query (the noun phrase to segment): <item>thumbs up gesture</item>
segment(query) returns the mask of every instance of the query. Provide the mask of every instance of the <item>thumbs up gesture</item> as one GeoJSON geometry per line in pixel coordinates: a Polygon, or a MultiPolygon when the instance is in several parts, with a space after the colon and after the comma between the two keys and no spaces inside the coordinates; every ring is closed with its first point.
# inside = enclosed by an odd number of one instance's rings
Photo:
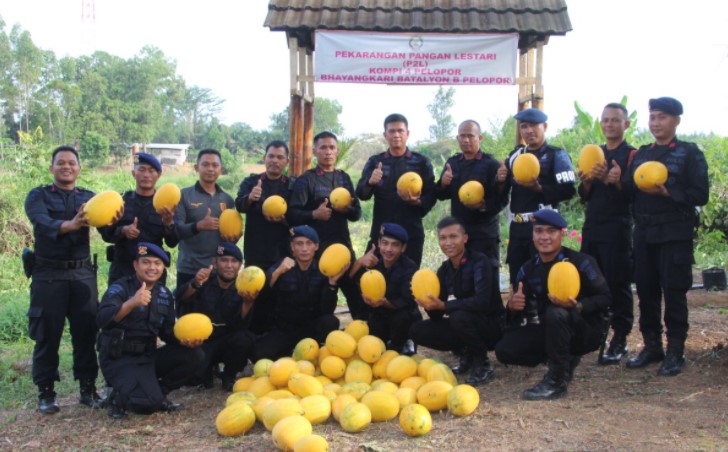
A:
{"type": "Polygon", "coordinates": [[[378,264],[378,259],[375,254],[376,249],[376,245],[372,243],[370,250],[360,258],[359,257],[359,262],[362,266],[366,268],[371,268],[378,264]]]}
{"type": "Polygon", "coordinates": [[[146,306],[150,303],[151,299],[151,291],[146,289],[146,282],[142,282],[141,286],[134,295],[135,307],[142,307],[146,306]]]}
{"type": "Polygon", "coordinates": [[[194,281],[197,286],[200,286],[206,282],[209,278],[213,269],[213,265],[208,266],[210,267],[199,269],[195,276],[195,277],[194,281]]]}
{"type": "Polygon", "coordinates": [[[263,179],[259,178],[257,184],[251,191],[249,195],[249,199],[252,203],[253,202],[259,201],[262,195],[262,180],[263,179]]]}
{"type": "Polygon", "coordinates": [[[381,180],[383,176],[382,163],[383,162],[379,162],[377,166],[373,171],[372,174],[369,179],[368,184],[372,186],[374,186],[378,184],[381,180]]]}
{"type": "Polygon", "coordinates": [[[519,282],[518,288],[516,292],[512,294],[511,298],[508,302],[508,309],[512,311],[522,311],[525,307],[526,299],[525,295],[523,291],[523,283],[519,282]]]}
{"type": "Polygon", "coordinates": [[[203,230],[208,230],[213,231],[219,229],[219,219],[211,216],[211,209],[208,207],[206,216],[201,220],[197,221],[197,227],[198,231],[203,230]]]}
{"type": "Polygon", "coordinates": [[[319,206],[318,208],[312,211],[312,218],[315,220],[324,221],[328,221],[331,217],[332,213],[332,209],[327,206],[328,202],[328,198],[325,198],[323,202],[319,206]]]}
{"type": "Polygon", "coordinates": [[[606,184],[618,184],[620,181],[622,172],[621,168],[618,163],[614,160],[612,160],[612,168],[608,171],[606,179],[606,184]]]}
{"type": "Polygon", "coordinates": [[[126,239],[132,240],[138,238],[140,234],[140,230],[138,228],[138,218],[134,216],[134,221],[129,225],[122,227],[122,234],[126,239]]]}
{"type": "Polygon", "coordinates": [[[450,164],[446,162],[446,168],[442,175],[441,180],[441,186],[443,187],[447,187],[451,184],[453,177],[453,172],[450,164]]]}
{"type": "Polygon", "coordinates": [[[496,176],[496,180],[498,184],[502,184],[506,181],[508,173],[508,170],[506,166],[504,160],[500,165],[499,169],[497,171],[496,176]]]}

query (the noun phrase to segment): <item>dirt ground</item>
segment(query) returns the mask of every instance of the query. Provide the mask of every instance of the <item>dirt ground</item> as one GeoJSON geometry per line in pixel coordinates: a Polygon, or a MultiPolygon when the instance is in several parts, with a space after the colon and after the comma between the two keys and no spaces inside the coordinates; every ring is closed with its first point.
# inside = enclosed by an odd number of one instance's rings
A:
{"type": "MultiPolygon", "coordinates": [[[[672,378],[656,377],[657,365],[638,370],[628,370],[621,366],[597,366],[595,353],[585,356],[577,370],[567,398],[549,402],[529,402],[521,399],[521,392],[540,380],[546,367],[528,368],[506,367],[496,362],[496,380],[480,388],[481,403],[474,415],[458,419],[445,412],[433,414],[432,433],[420,438],[407,438],[396,421],[373,424],[357,435],[344,432],[333,419],[313,429],[328,440],[331,451],[456,450],[728,450],[728,296],[728,292],[689,291],[691,330],[686,347],[687,367],[681,375],[672,378]]],[[[203,392],[189,387],[173,392],[169,399],[185,404],[185,409],[177,413],[146,416],[132,415],[124,421],[111,421],[104,411],[93,411],[78,405],[75,396],[60,399],[61,413],[45,417],[31,409],[0,412],[0,449],[85,450],[209,450],[228,449],[274,451],[271,435],[259,423],[243,437],[226,439],[216,435],[214,420],[228,394],[217,388],[203,392]]],[[[454,356],[420,348],[420,353],[426,356],[438,356],[448,363],[455,362],[454,356]]],[[[642,346],[640,334],[634,330],[629,339],[630,351],[638,350],[642,346]]]]}

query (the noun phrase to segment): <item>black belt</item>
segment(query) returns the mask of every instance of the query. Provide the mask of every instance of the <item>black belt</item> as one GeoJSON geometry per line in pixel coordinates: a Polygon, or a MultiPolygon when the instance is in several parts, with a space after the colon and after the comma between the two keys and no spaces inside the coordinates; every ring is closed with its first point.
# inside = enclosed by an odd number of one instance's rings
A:
{"type": "Polygon", "coordinates": [[[674,211],[665,213],[648,215],[649,214],[636,214],[635,219],[636,223],[642,225],[651,225],[669,223],[693,219],[693,213],[682,211],[674,211]]]}
{"type": "Polygon", "coordinates": [[[126,353],[135,354],[141,354],[146,353],[152,351],[156,348],[156,338],[153,338],[153,340],[132,340],[126,339],[122,341],[122,352],[126,353]]]}
{"type": "Polygon", "coordinates": [[[82,259],[76,260],[57,260],[44,258],[36,255],[35,259],[36,263],[45,266],[56,269],[74,269],[81,268],[87,264],[90,264],[90,258],[88,257],[82,259]]]}

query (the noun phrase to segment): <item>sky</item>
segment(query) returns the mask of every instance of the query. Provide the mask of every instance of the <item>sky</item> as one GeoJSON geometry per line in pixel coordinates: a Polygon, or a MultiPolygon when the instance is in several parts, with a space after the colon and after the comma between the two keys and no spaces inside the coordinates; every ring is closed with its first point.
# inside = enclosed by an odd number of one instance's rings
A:
{"type": "MultiPolygon", "coordinates": [[[[712,0],[608,0],[566,0],[573,30],[564,36],[552,36],[544,52],[545,112],[549,115],[549,135],[569,127],[575,115],[574,101],[597,117],[605,104],[628,96],[628,109],[638,111],[638,127],[647,127],[647,99],[667,95],[681,100],[685,110],[678,133],[705,132],[728,136],[728,2],[712,0]]],[[[191,85],[208,88],[225,101],[221,119],[224,123],[244,122],[259,130],[270,126],[270,116],[285,109],[289,103],[289,56],[284,32],[272,32],[263,26],[269,3],[265,0],[189,0],[0,0],[0,16],[6,22],[6,33],[16,23],[29,32],[38,48],[54,51],[57,57],[78,56],[100,50],[125,58],[133,57],[147,44],[158,48],[169,58],[177,62],[177,72],[191,85]],[[88,13],[92,4],[95,14],[88,13]]],[[[340,119],[347,137],[382,131],[382,121],[388,113],[400,112],[409,118],[412,141],[429,139],[428,127],[434,122],[427,111],[438,86],[399,86],[327,83],[316,83],[314,95],[336,100],[344,107],[340,119]]],[[[466,119],[477,119],[487,131],[490,124],[499,125],[517,110],[517,86],[458,86],[451,114],[456,123],[466,119]]]]}

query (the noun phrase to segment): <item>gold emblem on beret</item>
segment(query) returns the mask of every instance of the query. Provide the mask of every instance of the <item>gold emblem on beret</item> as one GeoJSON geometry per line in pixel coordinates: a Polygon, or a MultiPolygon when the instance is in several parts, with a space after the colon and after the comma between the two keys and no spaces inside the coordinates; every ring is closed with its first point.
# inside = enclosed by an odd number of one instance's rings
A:
{"type": "Polygon", "coordinates": [[[224,248],[222,246],[218,246],[217,250],[217,254],[221,256],[224,255],[224,248]]]}
{"type": "Polygon", "coordinates": [[[146,255],[148,254],[148,250],[146,246],[139,246],[138,249],[138,254],[141,255],[146,255]]]}

